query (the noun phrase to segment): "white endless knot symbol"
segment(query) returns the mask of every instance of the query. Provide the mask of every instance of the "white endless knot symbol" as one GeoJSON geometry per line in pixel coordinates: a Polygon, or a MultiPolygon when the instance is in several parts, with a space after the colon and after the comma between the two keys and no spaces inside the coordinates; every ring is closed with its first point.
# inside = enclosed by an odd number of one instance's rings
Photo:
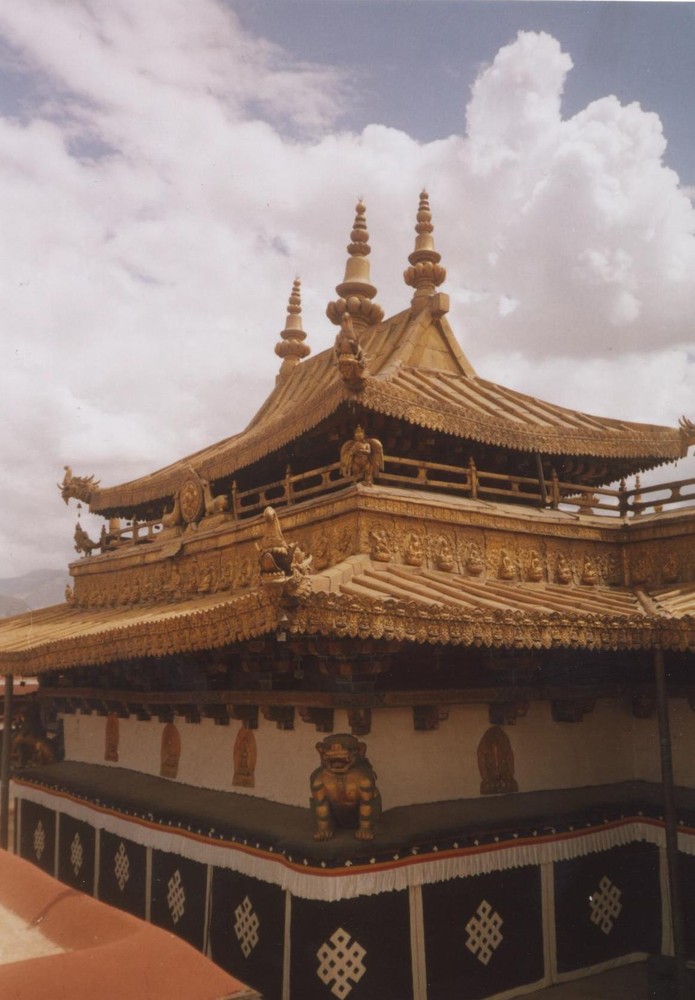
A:
{"type": "Polygon", "coordinates": [[[465,947],[486,967],[504,938],[500,930],[503,923],[501,916],[495,911],[487,901],[483,900],[478,907],[476,913],[468,922],[465,927],[468,937],[465,947]]]}
{"type": "Polygon", "coordinates": [[[75,876],[77,876],[83,864],[83,848],[80,840],[79,833],[76,832],[72,841],[71,846],[70,857],[71,863],[75,876]]]}
{"type": "Polygon", "coordinates": [[[243,901],[235,910],[235,921],[234,930],[243,954],[247,958],[259,941],[258,931],[260,924],[259,919],[248,896],[246,896],[243,901]]]}
{"type": "Polygon", "coordinates": [[[34,850],[37,860],[40,860],[45,848],[46,837],[44,828],[41,820],[39,820],[35,829],[33,841],[34,850]]]}
{"type": "Polygon", "coordinates": [[[174,924],[177,924],[184,914],[186,897],[180,872],[178,868],[168,882],[168,888],[167,901],[174,924]]]}
{"type": "Polygon", "coordinates": [[[130,868],[129,859],[123,842],[121,842],[114,858],[114,870],[117,883],[122,893],[130,877],[130,868]]]}
{"type": "Polygon", "coordinates": [[[589,897],[590,906],[592,911],[590,916],[591,922],[598,926],[606,936],[613,930],[614,925],[622,910],[622,904],[620,900],[622,894],[620,889],[612,883],[608,877],[604,875],[599,884],[599,889],[589,897]]]}
{"type": "Polygon", "coordinates": [[[322,945],[316,953],[320,963],[317,972],[319,979],[327,986],[331,986],[331,993],[340,1000],[348,996],[354,985],[360,980],[367,970],[362,961],[367,951],[355,940],[351,942],[350,936],[343,928],[338,928],[327,942],[322,945]]]}

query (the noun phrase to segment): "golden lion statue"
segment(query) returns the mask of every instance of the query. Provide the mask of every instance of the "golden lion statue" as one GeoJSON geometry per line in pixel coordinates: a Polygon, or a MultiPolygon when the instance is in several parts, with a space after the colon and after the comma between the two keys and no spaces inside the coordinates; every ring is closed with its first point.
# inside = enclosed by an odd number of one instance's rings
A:
{"type": "Polygon", "coordinates": [[[321,757],[321,766],[311,774],[312,808],[316,822],[314,840],[327,840],[333,837],[336,827],[355,829],[355,838],[362,840],[371,840],[374,836],[374,825],[381,813],[381,799],[376,784],[376,775],[366,756],[366,745],[350,734],[335,734],[327,737],[315,745],[321,757]]]}

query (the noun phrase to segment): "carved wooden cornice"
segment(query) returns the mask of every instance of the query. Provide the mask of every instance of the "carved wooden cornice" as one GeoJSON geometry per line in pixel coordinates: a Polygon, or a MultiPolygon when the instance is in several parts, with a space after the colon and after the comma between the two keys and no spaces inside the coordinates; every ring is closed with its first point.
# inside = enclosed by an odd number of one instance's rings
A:
{"type": "MultiPolygon", "coordinates": [[[[321,592],[294,610],[283,627],[290,640],[313,636],[332,638],[335,642],[346,639],[398,641],[408,643],[520,649],[582,648],[596,650],[628,650],[661,648],[685,651],[695,646],[695,617],[656,618],[643,614],[621,615],[458,607],[321,592]]],[[[215,649],[277,633],[279,611],[262,593],[253,592],[202,606],[200,602],[154,608],[78,612],[68,607],[48,609],[54,633],[32,643],[30,635],[23,647],[0,652],[0,668],[4,672],[34,674],[80,666],[96,666],[113,662],[215,649]]],[[[34,614],[34,625],[42,621],[40,612],[34,614]]]]}
{"type": "Polygon", "coordinates": [[[638,614],[614,617],[609,614],[581,615],[557,612],[494,610],[479,608],[468,610],[393,600],[377,601],[352,595],[318,594],[307,605],[297,611],[290,626],[290,634],[310,633],[343,637],[369,637],[393,641],[523,649],[579,648],[611,650],[648,649],[660,644],[664,649],[687,650],[695,643],[695,617],[661,620],[638,614]]]}
{"type": "MultiPolygon", "coordinates": [[[[625,424],[620,434],[618,421],[596,418],[603,428],[573,427],[569,435],[571,411],[542,402],[543,409],[554,410],[554,420],[544,427],[505,417],[505,405],[513,396],[518,407],[531,407],[539,401],[478,378],[455,402],[448,403],[438,394],[427,392],[432,375],[413,370],[399,372],[389,381],[372,380],[367,383],[361,397],[361,402],[365,408],[433,430],[503,448],[554,455],[568,454],[595,457],[643,459],[645,469],[684,455],[680,432],[675,428],[625,424]],[[483,387],[494,415],[484,412],[476,406],[466,405],[466,397],[483,387]],[[413,391],[413,383],[422,381],[422,391],[413,391]],[[568,419],[563,421],[563,412],[568,419]]],[[[438,378],[444,383],[451,396],[458,396],[455,378],[442,375],[438,378]]]]}
{"type": "MultiPolygon", "coordinates": [[[[600,698],[623,699],[628,703],[634,698],[649,698],[652,688],[650,684],[632,685],[608,683],[600,685],[531,685],[421,689],[410,689],[352,692],[296,689],[264,690],[233,689],[221,690],[140,691],[86,687],[40,686],[36,697],[44,703],[62,706],[58,710],[96,712],[104,716],[112,711],[122,717],[140,712],[149,717],[165,710],[173,712],[184,706],[193,706],[204,716],[213,718],[222,713],[229,719],[248,706],[260,707],[264,718],[272,722],[289,721],[291,708],[297,708],[301,717],[312,715],[322,709],[345,709],[348,713],[374,709],[411,707],[432,708],[441,713],[458,704],[488,704],[508,716],[510,706],[515,706],[517,716],[524,715],[530,701],[586,701],[600,698]]],[[[691,686],[670,685],[669,696],[693,700],[694,693],[691,686]]]]}
{"type": "Polygon", "coordinates": [[[262,593],[252,593],[226,601],[219,601],[208,607],[187,608],[173,605],[150,609],[92,612],[73,611],[69,606],[48,609],[55,625],[55,636],[31,643],[30,639],[24,648],[0,651],[0,662],[3,672],[20,673],[29,676],[47,671],[67,669],[78,666],[94,666],[146,657],[161,657],[173,654],[213,649],[254,638],[275,631],[276,614],[262,593]]]}
{"type": "MultiPolygon", "coordinates": [[[[313,726],[317,732],[333,732],[335,725],[335,710],[346,710],[350,730],[356,737],[370,734],[374,709],[405,708],[411,709],[413,728],[417,731],[432,731],[445,722],[454,706],[488,704],[490,725],[510,726],[527,713],[531,701],[550,703],[552,719],[559,724],[580,723],[600,699],[618,700],[638,718],[648,718],[654,713],[654,697],[651,683],[637,685],[625,684],[507,687],[481,689],[471,688],[344,693],[339,691],[293,690],[267,691],[251,690],[148,692],[86,688],[41,688],[37,696],[47,715],[83,713],[122,718],[134,717],[143,722],[155,718],[161,723],[176,722],[177,717],[192,725],[204,718],[212,719],[216,725],[228,725],[233,718],[251,730],[257,728],[260,715],[281,730],[292,730],[304,724],[313,726]]],[[[685,699],[691,707],[695,706],[692,687],[681,685],[669,685],[669,697],[685,699]]]]}

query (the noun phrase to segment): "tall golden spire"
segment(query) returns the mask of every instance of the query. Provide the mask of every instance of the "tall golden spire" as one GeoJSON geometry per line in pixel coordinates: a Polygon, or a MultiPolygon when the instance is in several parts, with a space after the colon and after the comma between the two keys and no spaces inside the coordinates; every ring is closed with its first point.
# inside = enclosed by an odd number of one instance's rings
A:
{"type": "Polygon", "coordinates": [[[344,281],[335,288],[340,298],[328,304],[326,312],[329,319],[336,325],[342,325],[346,316],[351,320],[353,331],[358,335],[369,326],[379,322],[383,317],[383,309],[372,301],[378,289],[370,283],[370,269],[368,257],[371,251],[365,216],[365,207],[360,199],[356,207],[356,216],[351,235],[351,243],[346,247],[349,255],[346,265],[344,281]]]}
{"type": "Polygon", "coordinates": [[[405,283],[415,289],[412,301],[413,308],[417,310],[423,309],[440,284],[445,280],[446,269],[440,265],[441,256],[434,248],[432,217],[427,193],[425,189],[421,192],[417,215],[415,249],[409,256],[410,266],[404,272],[405,283]]]}
{"type": "Polygon", "coordinates": [[[275,353],[283,359],[278,378],[288,375],[299,362],[310,354],[310,347],[304,343],[307,334],[303,331],[301,313],[300,279],[296,278],[293,283],[293,287],[289,299],[287,311],[287,317],[285,329],[280,333],[281,340],[275,347],[275,353]]]}

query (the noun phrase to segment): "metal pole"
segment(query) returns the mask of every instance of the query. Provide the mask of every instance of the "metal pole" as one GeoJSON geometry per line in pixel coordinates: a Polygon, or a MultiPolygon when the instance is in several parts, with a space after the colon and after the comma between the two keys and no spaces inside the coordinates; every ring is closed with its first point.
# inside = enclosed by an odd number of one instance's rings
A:
{"type": "Polygon", "coordinates": [[[677,1000],[688,1000],[687,974],[684,941],[684,926],[679,874],[679,866],[677,832],[677,818],[675,805],[671,738],[663,650],[657,648],[654,652],[654,660],[660,747],[667,866],[670,897],[670,905],[673,934],[677,995],[677,1000]]]}
{"type": "Polygon", "coordinates": [[[0,779],[1,783],[0,792],[0,848],[7,849],[9,845],[9,816],[10,794],[10,771],[12,747],[13,688],[13,675],[10,673],[5,675],[4,706],[2,748],[2,757],[0,779]]]}

